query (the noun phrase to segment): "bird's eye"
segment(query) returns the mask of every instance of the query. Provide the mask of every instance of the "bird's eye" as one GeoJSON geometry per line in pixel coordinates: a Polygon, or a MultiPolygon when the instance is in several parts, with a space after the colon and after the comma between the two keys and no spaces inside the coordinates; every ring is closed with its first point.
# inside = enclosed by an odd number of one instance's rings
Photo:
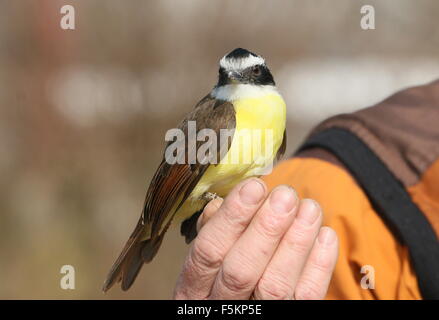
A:
{"type": "Polygon", "coordinates": [[[252,71],[255,76],[259,76],[261,73],[261,68],[258,66],[254,66],[252,70],[252,71]]]}

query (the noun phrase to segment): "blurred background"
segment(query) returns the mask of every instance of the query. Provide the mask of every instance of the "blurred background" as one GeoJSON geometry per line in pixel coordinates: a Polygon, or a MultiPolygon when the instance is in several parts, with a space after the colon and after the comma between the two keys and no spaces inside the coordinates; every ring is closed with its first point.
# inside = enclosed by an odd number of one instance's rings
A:
{"type": "Polygon", "coordinates": [[[169,299],[187,249],[176,227],[169,232],[156,259],[142,270],[134,286],[126,294],[116,287],[104,295],[101,290],[104,279],[139,217],[147,186],[161,157],[165,131],[173,126],[215,85],[218,59],[236,47],[246,48],[264,56],[288,105],[288,153],[292,152],[313,126],[329,116],[366,107],[407,86],[423,84],[439,77],[439,1],[370,0],[366,1],[209,1],[29,0],[0,0],[0,298],[107,299],[169,299]],[[360,7],[365,4],[374,5],[376,30],[360,29],[360,7]],[[62,290],[60,268],[66,264],[74,266],[76,273],[76,290],[62,290]],[[76,30],[62,30],[60,9],[65,3],[75,7],[76,30]]]}

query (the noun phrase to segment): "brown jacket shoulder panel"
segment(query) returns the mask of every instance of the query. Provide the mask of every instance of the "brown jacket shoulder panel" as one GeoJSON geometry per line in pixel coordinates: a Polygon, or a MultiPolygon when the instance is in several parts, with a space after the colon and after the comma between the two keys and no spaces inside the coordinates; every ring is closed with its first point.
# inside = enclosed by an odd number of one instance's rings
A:
{"type": "Polygon", "coordinates": [[[331,127],[337,127],[346,129],[354,133],[374,151],[399,180],[407,187],[416,184],[422,175],[439,156],[439,79],[429,84],[411,88],[400,91],[374,106],[366,108],[350,114],[337,115],[323,122],[314,129],[311,135],[331,127]]]}

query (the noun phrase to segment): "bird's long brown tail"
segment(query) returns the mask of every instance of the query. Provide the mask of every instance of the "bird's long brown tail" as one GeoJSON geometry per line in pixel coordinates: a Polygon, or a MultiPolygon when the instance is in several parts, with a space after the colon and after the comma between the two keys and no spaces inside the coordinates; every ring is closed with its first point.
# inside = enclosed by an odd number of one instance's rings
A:
{"type": "Polygon", "coordinates": [[[163,238],[168,226],[158,235],[142,241],[143,231],[145,227],[140,220],[137,225],[118,258],[112,267],[103,286],[103,291],[106,292],[117,282],[121,282],[121,288],[125,291],[129,289],[135,280],[143,264],[151,261],[156,254],[162,242],[163,238]]]}

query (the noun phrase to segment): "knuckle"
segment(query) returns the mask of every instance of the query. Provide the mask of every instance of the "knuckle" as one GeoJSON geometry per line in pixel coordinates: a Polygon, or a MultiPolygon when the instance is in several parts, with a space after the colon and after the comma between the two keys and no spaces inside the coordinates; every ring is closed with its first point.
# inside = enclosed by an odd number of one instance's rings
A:
{"type": "Polygon", "coordinates": [[[232,226],[237,226],[243,228],[247,227],[248,221],[248,214],[245,214],[249,211],[240,206],[237,200],[229,199],[229,201],[224,202],[220,209],[219,209],[221,213],[224,217],[228,224],[232,226]]]}
{"type": "Polygon", "coordinates": [[[270,237],[274,237],[279,235],[280,234],[279,230],[281,230],[280,225],[283,221],[277,217],[276,216],[269,213],[263,214],[260,219],[258,224],[259,226],[260,232],[270,237]]]}
{"type": "Polygon", "coordinates": [[[265,277],[264,275],[258,283],[256,290],[256,295],[262,299],[286,300],[291,299],[291,286],[284,281],[279,278],[275,277],[265,277]]]}
{"type": "Polygon", "coordinates": [[[200,267],[206,269],[215,269],[219,268],[222,262],[222,256],[219,251],[217,247],[209,237],[204,236],[200,233],[199,237],[195,241],[193,246],[191,255],[192,259],[192,264],[197,267],[200,267]]]}
{"type": "Polygon", "coordinates": [[[308,239],[305,238],[303,234],[293,234],[293,235],[285,237],[285,239],[287,246],[291,250],[296,254],[300,256],[307,256],[312,246],[312,242],[308,239]]]}
{"type": "Polygon", "coordinates": [[[318,272],[324,274],[325,274],[329,273],[332,269],[332,265],[333,265],[332,261],[329,256],[323,253],[319,255],[316,255],[316,257],[311,258],[310,263],[313,269],[318,272]]]}
{"type": "Polygon", "coordinates": [[[224,286],[233,292],[239,292],[246,291],[252,289],[254,281],[252,274],[245,269],[247,268],[241,268],[243,267],[238,265],[235,267],[228,266],[223,267],[221,274],[221,279],[224,286]]]}
{"type": "Polygon", "coordinates": [[[295,299],[298,300],[315,300],[324,298],[324,293],[323,293],[320,285],[313,280],[309,279],[303,279],[297,286],[295,292],[295,299]]]}
{"type": "Polygon", "coordinates": [[[287,216],[276,215],[273,211],[261,209],[263,210],[257,220],[256,227],[257,231],[261,234],[269,238],[277,238],[285,232],[286,228],[286,223],[290,220],[288,220],[287,216]]]}
{"type": "Polygon", "coordinates": [[[284,239],[288,248],[300,256],[308,255],[308,254],[312,247],[314,243],[313,233],[302,229],[301,227],[294,223],[290,230],[287,233],[284,239]]]}

